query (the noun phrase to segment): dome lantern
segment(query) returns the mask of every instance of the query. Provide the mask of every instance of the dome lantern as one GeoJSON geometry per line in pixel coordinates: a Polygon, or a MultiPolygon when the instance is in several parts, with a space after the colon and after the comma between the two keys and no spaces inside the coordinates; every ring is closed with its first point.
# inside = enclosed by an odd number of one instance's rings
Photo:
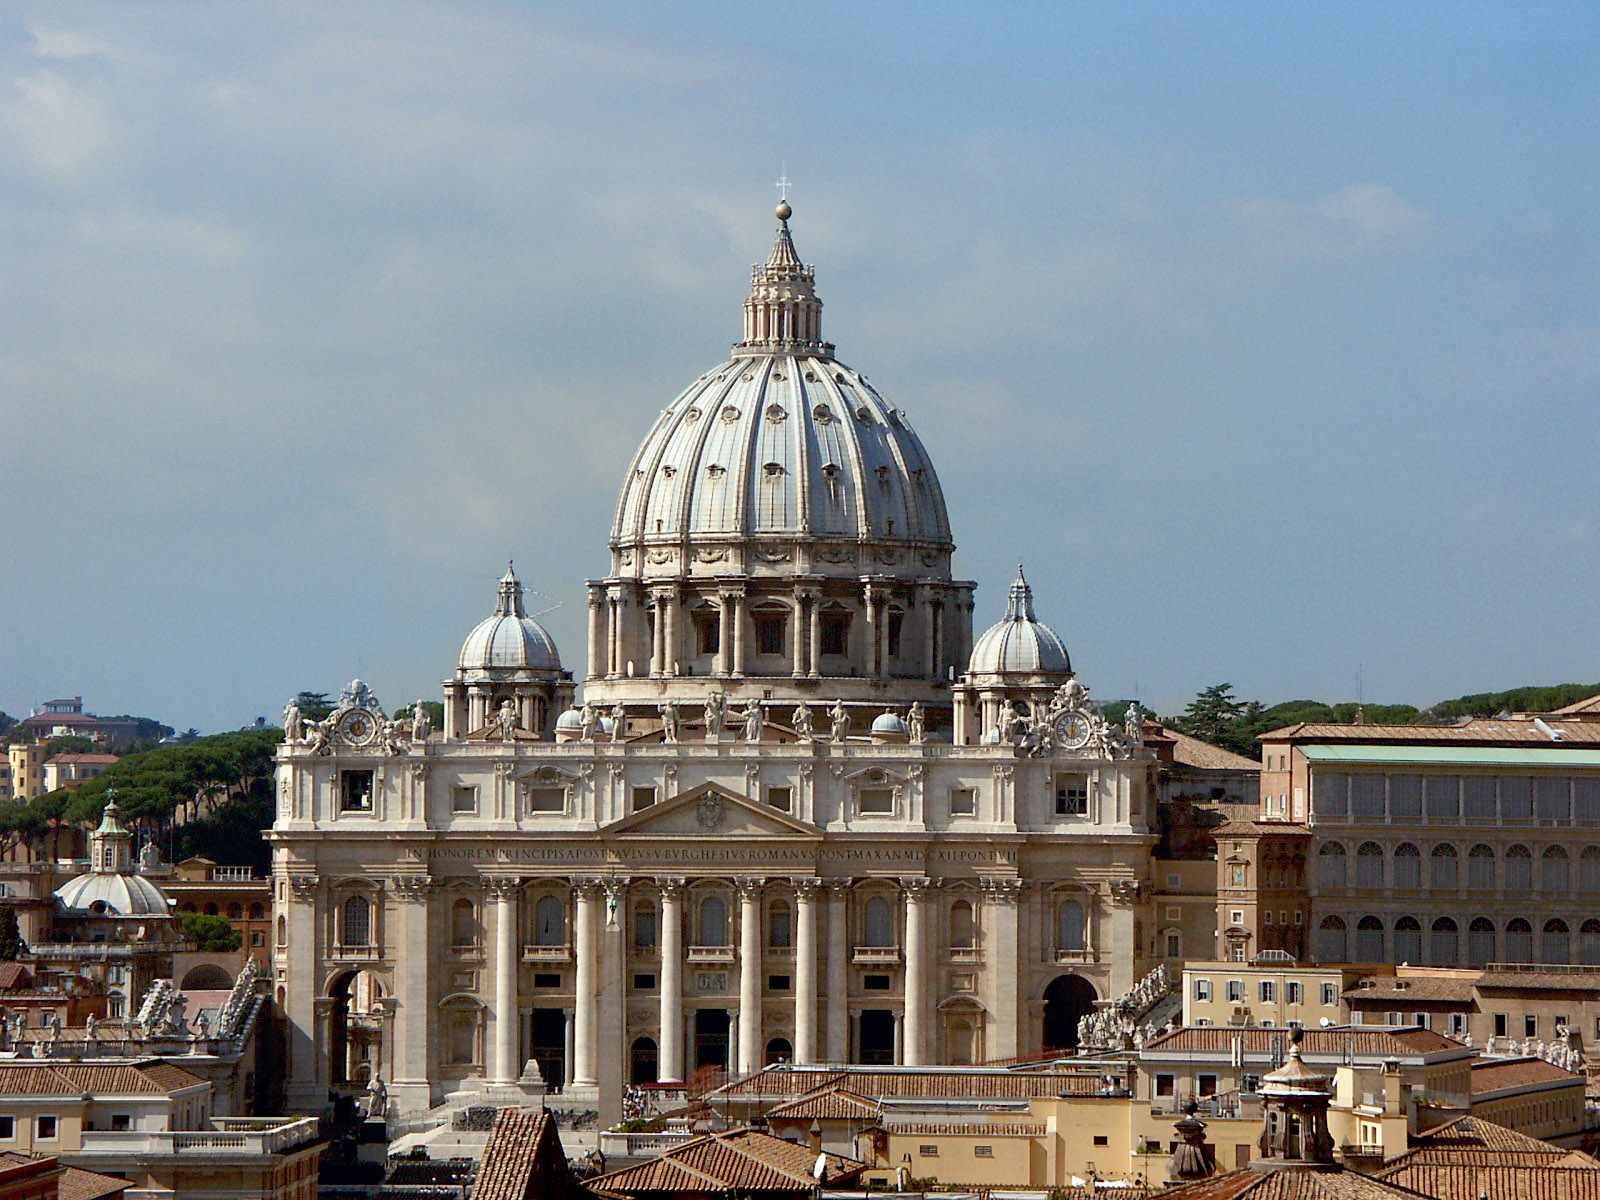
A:
{"type": "Polygon", "coordinates": [[[787,221],[793,211],[785,199],[775,210],[780,224],[767,262],[753,267],[751,290],[744,306],[744,336],[734,349],[798,352],[830,359],[835,348],[821,339],[820,316],[822,304],[814,289],[814,269],[800,261],[787,221]]]}

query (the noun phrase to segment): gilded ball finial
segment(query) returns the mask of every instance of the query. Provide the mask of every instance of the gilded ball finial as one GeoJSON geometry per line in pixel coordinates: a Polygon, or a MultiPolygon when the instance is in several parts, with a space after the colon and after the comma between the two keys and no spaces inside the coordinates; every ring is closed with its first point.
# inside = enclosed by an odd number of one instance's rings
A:
{"type": "Polygon", "coordinates": [[[775,214],[780,221],[787,221],[792,214],[792,209],[786,200],[780,200],[775,210],[775,214]]]}

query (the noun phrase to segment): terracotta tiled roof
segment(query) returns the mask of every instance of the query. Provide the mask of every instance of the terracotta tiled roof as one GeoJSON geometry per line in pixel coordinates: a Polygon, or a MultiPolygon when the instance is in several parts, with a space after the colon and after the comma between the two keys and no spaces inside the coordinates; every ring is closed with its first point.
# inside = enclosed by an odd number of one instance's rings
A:
{"type": "Polygon", "coordinates": [[[1260,761],[1242,756],[1178,730],[1169,724],[1152,722],[1159,732],[1174,743],[1173,758],[1175,763],[1202,769],[1247,772],[1259,772],[1261,768],[1260,761]]]}
{"type": "Polygon", "coordinates": [[[1600,969],[1569,972],[1545,971],[1484,971],[1478,982],[1479,989],[1497,989],[1551,990],[1600,992],[1600,969]]]}
{"type": "Polygon", "coordinates": [[[549,1113],[504,1109],[498,1113],[483,1155],[481,1171],[473,1191],[474,1200],[558,1200],[564,1197],[577,1197],[585,1194],[572,1175],[553,1118],[549,1113]]]}
{"type": "MultiPolygon", "coordinates": [[[[1346,1051],[1365,1056],[1390,1056],[1404,1054],[1424,1054],[1453,1049],[1465,1049],[1462,1043],[1420,1027],[1375,1028],[1369,1027],[1337,1027],[1304,1030],[1301,1044],[1302,1052],[1306,1057],[1330,1057],[1342,1055],[1346,1051]]],[[[1234,1027],[1215,1026],[1211,1027],[1185,1027],[1146,1043],[1143,1051],[1163,1053],[1230,1050],[1236,1038],[1241,1040],[1244,1053],[1270,1054],[1276,1039],[1287,1054],[1288,1028],[1234,1027]]]]}
{"type": "MultiPolygon", "coordinates": [[[[655,1159],[600,1176],[590,1181],[591,1188],[612,1195],[628,1196],[643,1192],[797,1192],[810,1194],[817,1184],[812,1172],[818,1156],[812,1149],[754,1130],[742,1129],[691,1139],[655,1159]]],[[[853,1180],[865,1168],[865,1163],[826,1152],[822,1184],[836,1186],[853,1180]]],[[[480,1200],[480,1192],[474,1192],[474,1200],[480,1200]]]]}
{"type": "Polygon", "coordinates": [[[9,991],[27,987],[31,984],[31,975],[23,964],[16,962],[0,963],[0,990],[9,991]]]}
{"type": "Polygon", "coordinates": [[[1600,1170],[1549,1165],[1509,1165],[1493,1166],[1426,1164],[1406,1165],[1382,1170],[1378,1178],[1439,1200],[1574,1200],[1600,1200],[1600,1170]]]}
{"type": "Polygon", "coordinates": [[[1040,1138],[1046,1135],[1048,1127],[1044,1124],[1017,1123],[1013,1124],[999,1123],[994,1124],[977,1123],[946,1124],[922,1122],[905,1123],[886,1123],[883,1128],[889,1133],[899,1135],[934,1136],[942,1135],[957,1136],[1040,1138]]]}
{"type": "Polygon", "coordinates": [[[1244,1168],[1203,1180],[1176,1186],[1158,1193],[1160,1200],[1300,1200],[1389,1200],[1396,1197],[1414,1200],[1420,1193],[1384,1180],[1350,1171],[1320,1171],[1302,1168],[1285,1168],[1269,1171],[1244,1168]]]}
{"type": "Polygon", "coordinates": [[[1600,693],[1569,705],[1555,709],[1551,715],[1600,715],[1600,693]]]}
{"type": "Polygon", "coordinates": [[[777,1106],[766,1113],[768,1119],[797,1120],[852,1120],[875,1121],[881,1116],[881,1106],[845,1088],[830,1088],[777,1106]]]}
{"type": "MultiPolygon", "coordinates": [[[[1476,1165],[1508,1165],[1519,1162],[1529,1165],[1548,1165],[1570,1157],[1575,1153],[1477,1116],[1465,1115],[1412,1138],[1412,1149],[1391,1160],[1386,1166],[1439,1164],[1476,1165]]],[[[1580,1159],[1600,1165],[1586,1155],[1579,1155],[1580,1159]]]]}
{"type": "Polygon", "coordinates": [[[1311,830],[1306,825],[1285,821],[1281,822],[1248,820],[1226,822],[1208,831],[1213,838],[1224,838],[1228,836],[1257,835],[1269,835],[1292,836],[1299,835],[1310,836],[1311,830]]]}
{"type": "Polygon", "coordinates": [[[105,1198],[121,1196],[132,1185],[131,1181],[73,1167],[67,1167],[58,1183],[58,1200],[105,1200],[105,1198]]]}
{"type": "Polygon", "coordinates": [[[1317,723],[1296,724],[1262,734],[1259,739],[1264,742],[1293,740],[1300,741],[1441,744],[1478,743],[1484,744],[1583,745],[1600,742],[1600,728],[1591,720],[1547,720],[1543,722],[1564,735],[1561,742],[1554,742],[1549,735],[1531,720],[1479,718],[1460,725],[1439,726],[1423,725],[1348,725],[1317,723]]]}
{"type": "Polygon", "coordinates": [[[174,1064],[157,1060],[131,1064],[92,1063],[0,1064],[0,1095],[57,1096],[136,1094],[158,1095],[205,1083],[204,1079],[174,1064]]]}
{"type": "Polygon", "coordinates": [[[1384,1000],[1453,1002],[1468,1003],[1472,1001],[1476,979],[1468,977],[1417,977],[1369,976],[1363,978],[1343,993],[1346,1001],[1384,1000]]]}
{"type": "Polygon", "coordinates": [[[1512,1091],[1536,1085],[1566,1082],[1583,1085],[1585,1077],[1538,1058],[1528,1057],[1514,1059],[1486,1060],[1473,1063],[1471,1070],[1471,1094],[1475,1100],[1505,1091],[1512,1091]]]}
{"type": "Polygon", "coordinates": [[[867,1099],[956,1097],[980,1099],[1020,1099],[1097,1094],[1101,1086],[1099,1073],[1034,1072],[993,1070],[963,1071],[920,1070],[884,1071],[805,1071],[767,1070],[728,1084],[715,1095],[747,1099],[802,1095],[836,1086],[867,1099]]]}

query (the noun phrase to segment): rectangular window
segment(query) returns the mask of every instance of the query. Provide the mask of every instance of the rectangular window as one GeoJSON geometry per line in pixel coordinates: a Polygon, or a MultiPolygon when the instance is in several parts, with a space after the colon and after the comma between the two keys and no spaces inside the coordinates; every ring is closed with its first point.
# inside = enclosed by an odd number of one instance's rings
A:
{"type": "Polygon", "coordinates": [[[1093,1144],[1097,1147],[1105,1147],[1109,1145],[1109,1140],[1108,1135],[1093,1135],[1093,1144]]]}
{"type": "Polygon", "coordinates": [[[924,1157],[939,1157],[939,1144],[920,1144],[918,1150],[919,1156],[924,1157]]]}
{"type": "Polygon", "coordinates": [[[656,803],[656,787],[640,785],[632,788],[632,803],[633,811],[639,811],[652,806],[656,803]]]}
{"type": "Polygon", "coordinates": [[[864,990],[889,991],[891,982],[889,975],[868,974],[863,977],[862,985],[864,990]]]}
{"type": "Polygon", "coordinates": [[[1166,956],[1170,958],[1177,958],[1182,957],[1181,942],[1181,935],[1176,932],[1167,932],[1166,937],[1166,956]]]}
{"type": "Polygon", "coordinates": [[[1272,910],[1266,908],[1263,912],[1263,925],[1270,927],[1273,923],[1273,915],[1272,910]]]}
{"type": "Polygon", "coordinates": [[[1261,1003],[1275,1003],[1276,997],[1276,986],[1274,981],[1266,980],[1262,980],[1259,984],[1259,999],[1261,1003]]]}
{"type": "Polygon", "coordinates": [[[1303,991],[1302,984],[1297,981],[1288,981],[1286,985],[1286,1002],[1292,1005],[1298,1005],[1303,1003],[1303,991]]]}
{"type": "Polygon", "coordinates": [[[1227,1000],[1230,1002],[1242,1002],[1244,998],[1244,980],[1234,979],[1227,981],[1227,1000]]]}
{"type": "Polygon", "coordinates": [[[565,810],[566,800],[566,789],[561,787],[530,787],[526,789],[528,811],[536,813],[560,813],[565,810]]]}
{"type": "MultiPolygon", "coordinates": [[[[1508,1018],[1506,1014],[1500,1013],[1493,1014],[1494,1036],[1499,1037],[1507,1036],[1508,1026],[1508,1018]]],[[[1600,1021],[1597,1021],[1597,1036],[1600,1036],[1600,1021]]]]}
{"type": "Polygon", "coordinates": [[[57,1136],[58,1118],[54,1115],[41,1115],[36,1118],[36,1138],[40,1140],[54,1140],[57,1136]]]}
{"type": "Polygon", "coordinates": [[[864,814],[878,814],[883,815],[892,814],[894,810],[894,794],[891,788],[861,788],[859,794],[859,811],[864,814]]]}
{"type": "Polygon", "coordinates": [[[1426,780],[1426,815],[1430,821],[1458,821],[1460,816],[1460,778],[1454,775],[1429,776],[1426,780]]]}
{"type": "Polygon", "coordinates": [[[252,930],[250,942],[252,947],[260,947],[264,945],[264,938],[261,930],[252,930]]]}
{"type": "Polygon", "coordinates": [[[477,812],[477,788],[472,786],[457,786],[452,788],[451,795],[451,813],[468,814],[477,812]]]}
{"type": "Polygon", "coordinates": [[[1217,1095],[1218,1085],[1218,1076],[1214,1074],[1199,1074],[1198,1079],[1198,1095],[1202,1097],[1211,1097],[1217,1095]]]}
{"type": "Polygon", "coordinates": [[[656,986],[656,976],[652,973],[635,973],[633,977],[633,990],[638,991],[645,991],[654,990],[656,986]]]}
{"type": "Polygon", "coordinates": [[[1194,999],[1198,1001],[1209,1001],[1211,998],[1211,981],[1207,979],[1196,979],[1194,982],[1194,999]]]}
{"type": "Polygon", "coordinates": [[[1328,773],[1318,772],[1313,779],[1313,811],[1316,816],[1325,818],[1344,817],[1348,816],[1348,776],[1342,773],[1328,773]]]}
{"type": "Polygon", "coordinates": [[[1242,926],[1244,922],[1244,915],[1242,910],[1231,910],[1230,915],[1230,924],[1237,926],[1242,926]]]}
{"type": "Polygon", "coordinates": [[[535,973],[534,978],[534,988],[539,989],[559,989],[561,985],[561,973],[535,973]]]}
{"type": "Polygon", "coordinates": [[[112,1114],[110,1118],[110,1129],[114,1132],[123,1132],[131,1130],[131,1114],[119,1113],[117,1114],[112,1114]]]}
{"type": "Polygon", "coordinates": [[[1395,774],[1389,776],[1389,812],[1392,817],[1415,818],[1419,817],[1422,811],[1423,777],[1418,774],[1395,774]]]}
{"type": "Polygon", "coordinates": [[[634,913],[634,945],[636,950],[645,951],[653,950],[657,943],[657,915],[655,909],[649,906],[641,906],[634,913]]]}
{"type": "Polygon", "coordinates": [[[1156,1074],[1155,1081],[1155,1094],[1159,1097],[1169,1097],[1175,1095],[1175,1075],[1167,1073],[1156,1074]]]}
{"type": "Polygon", "coordinates": [[[15,1136],[15,1124],[14,1117],[10,1116],[0,1116],[0,1140],[12,1140],[15,1136]]]}
{"type": "Polygon", "coordinates": [[[991,1145],[974,1145],[974,1152],[975,1157],[989,1158],[993,1156],[993,1150],[991,1145]]]}
{"type": "Polygon", "coordinates": [[[781,614],[758,613],[753,616],[758,654],[767,655],[784,655],[786,618],[781,614]]]}
{"type": "Polygon", "coordinates": [[[845,655],[848,651],[848,639],[850,619],[848,614],[823,614],[820,623],[820,650],[822,655],[845,655]]]}
{"type": "Polygon", "coordinates": [[[787,951],[793,947],[793,932],[790,912],[787,906],[779,905],[770,910],[768,924],[768,948],[776,950],[787,951]]]}
{"type": "Polygon", "coordinates": [[[372,808],[372,800],[374,773],[370,770],[345,770],[340,773],[340,795],[341,811],[350,812],[370,812],[372,808]]]}
{"type": "Polygon", "coordinates": [[[790,812],[792,808],[792,789],[788,786],[772,786],[767,789],[766,798],[768,805],[784,812],[790,812]]]}
{"type": "Polygon", "coordinates": [[[696,645],[698,654],[704,656],[718,654],[720,645],[720,617],[714,613],[702,616],[697,615],[694,619],[696,645]]]}
{"type": "Polygon", "coordinates": [[[1338,1003],[1338,984],[1326,982],[1321,985],[1321,1002],[1323,1006],[1332,1007],[1338,1003]]]}
{"type": "Polygon", "coordinates": [[[768,991],[785,992],[791,989],[791,976],[784,974],[776,974],[768,976],[768,991]]]}
{"type": "Polygon", "coordinates": [[[970,788],[952,789],[950,796],[950,812],[952,816],[972,817],[976,815],[976,789],[970,788]]]}
{"type": "Polygon", "coordinates": [[[1088,789],[1088,777],[1081,774],[1061,774],[1056,777],[1055,787],[1056,791],[1055,811],[1057,815],[1085,815],[1087,811],[1088,789]]]}
{"type": "Polygon", "coordinates": [[[1525,1014],[1524,1020],[1525,1032],[1525,1037],[1532,1038],[1537,1036],[1537,1019],[1535,1015],[1529,1014],[1525,1014]]]}
{"type": "Polygon", "coordinates": [[[1458,1039],[1462,1038],[1467,1032],[1467,1020],[1465,1014],[1455,1013],[1450,1015],[1449,1028],[1451,1036],[1458,1039]]]}
{"type": "Polygon", "coordinates": [[[1260,1082],[1261,1078],[1259,1075],[1247,1074],[1241,1077],[1240,1088],[1241,1092],[1248,1094],[1258,1094],[1260,1089],[1260,1082]]]}

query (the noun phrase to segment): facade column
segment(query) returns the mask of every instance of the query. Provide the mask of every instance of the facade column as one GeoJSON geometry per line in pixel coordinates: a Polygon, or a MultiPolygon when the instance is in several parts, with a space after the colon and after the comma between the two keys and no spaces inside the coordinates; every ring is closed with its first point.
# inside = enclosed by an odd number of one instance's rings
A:
{"type": "Polygon", "coordinates": [[[601,653],[605,635],[605,599],[603,589],[597,586],[590,586],[588,593],[588,647],[587,678],[596,678],[605,673],[601,653]]]}
{"type": "Polygon", "coordinates": [[[847,908],[850,886],[850,880],[833,880],[828,882],[829,894],[827,977],[826,1054],[830,1063],[844,1063],[850,1060],[850,1030],[848,1000],[848,965],[849,957],[847,908]]]}
{"type": "Polygon", "coordinates": [[[816,973],[817,961],[816,930],[816,904],[818,881],[810,878],[795,881],[797,927],[796,931],[795,1018],[794,1063],[808,1065],[816,1062],[817,1005],[816,973]]]}
{"type": "Polygon", "coordinates": [[[665,674],[665,607],[660,594],[650,596],[650,608],[654,618],[651,622],[651,659],[650,674],[654,677],[659,677],[665,674]]]}
{"type": "Polygon", "coordinates": [[[684,1078],[684,1022],[682,977],[683,957],[682,934],[682,906],[684,881],[677,879],[661,880],[661,921],[659,942],[661,958],[660,995],[659,1002],[660,1038],[658,1062],[658,1077],[662,1083],[681,1083],[684,1078]]]}
{"type": "Polygon", "coordinates": [[[746,598],[742,593],[735,596],[733,600],[733,644],[732,675],[743,676],[747,670],[745,629],[746,621],[746,598]]]}
{"type": "MultiPolygon", "coordinates": [[[[320,1025],[327,1015],[317,1001],[314,970],[288,970],[286,1005],[288,1022],[290,1097],[298,1099],[303,1111],[314,1111],[326,1097],[329,1080],[321,1048],[327,1035],[320,1025]]],[[[276,913],[288,915],[288,945],[277,947],[274,954],[281,962],[288,958],[307,964],[323,961],[325,949],[320,936],[323,929],[320,880],[313,874],[288,875],[288,902],[275,905],[276,913]]]]}
{"type": "Polygon", "coordinates": [[[749,1074],[761,1069],[761,1048],[762,940],[762,895],[764,879],[740,879],[737,884],[741,903],[740,922],[740,994],[738,1065],[739,1074],[749,1074]]]}
{"type": "Polygon", "coordinates": [[[597,934],[599,883],[593,880],[579,880],[575,882],[576,910],[574,924],[576,969],[575,992],[576,1018],[574,1054],[575,1061],[574,1086],[597,1086],[597,973],[599,946],[597,934]]]}
{"type": "Polygon", "coordinates": [[[719,595],[719,608],[718,612],[719,626],[718,651],[715,662],[715,672],[719,675],[727,675],[731,673],[732,651],[732,597],[728,595],[719,595]]]}
{"type": "Polygon", "coordinates": [[[865,662],[868,674],[874,677],[879,676],[879,627],[875,589],[868,583],[863,590],[866,633],[865,662]]]}
{"type": "Polygon", "coordinates": [[[400,876],[394,880],[398,909],[398,952],[395,976],[396,1010],[393,1078],[390,1083],[398,1091],[416,1089],[415,1095],[408,1098],[408,1107],[425,1106],[429,1100],[429,1061],[431,1000],[429,974],[432,940],[429,934],[429,896],[433,881],[425,876],[400,876]]]}
{"type": "Polygon", "coordinates": [[[679,665],[682,655],[680,647],[679,618],[680,601],[676,589],[663,600],[663,610],[665,621],[664,660],[663,673],[668,676],[676,676],[679,671],[679,665]]]}
{"type": "Polygon", "coordinates": [[[925,877],[913,877],[902,880],[905,891],[905,936],[904,1045],[902,1061],[907,1065],[920,1066],[926,1062],[926,1038],[925,1017],[929,1007],[926,959],[927,926],[926,917],[931,881],[925,877]]]}
{"type": "Polygon", "coordinates": [[[807,597],[797,595],[793,612],[793,619],[789,624],[791,640],[792,674],[795,678],[804,677],[806,670],[805,661],[806,629],[805,614],[809,601],[807,597]]]}
{"type": "Polygon", "coordinates": [[[812,598],[808,614],[808,641],[809,645],[808,660],[808,676],[817,679],[820,675],[821,644],[820,629],[820,619],[821,599],[820,594],[812,598]]]}
{"type": "Polygon", "coordinates": [[[1126,951],[1112,956],[1110,980],[1111,996],[1120,995],[1131,990],[1137,977],[1134,963],[1140,960],[1143,948],[1137,944],[1135,936],[1135,912],[1140,890],[1135,882],[1118,880],[1113,883],[1110,899],[1110,943],[1126,951]]]}
{"type": "Polygon", "coordinates": [[[606,678],[615,678],[619,673],[620,647],[620,623],[619,602],[615,595],[609,595],[606,604],[608,617],[607,626],[607,655],[606,678]]]}
{"type": "Polygon", "coordinates": [[[985,1051],[992,1058],[1005,1059],[1014,1057],[1023,1052],[1018,1044],[1019,984],[1020,975],[1019,908],[1022,881],[1013,879],[993,879],[984,881],[986,901],[985,909],[992,928],[991,950],[984,955],[994,1017],[988,1031],[992,1039],[986,1043],[985,1051]]]}
{"type": "Polygon", "coordinates": [[[518,955],[516,941],[518,919],[517,904],[521,891],[521,881],[513,877],[488,879],[487,890],[494,906],[494,999],[492,1043],[493,1051],[491,1080],[498,1083],[514,1083],[520,1074],[517,1016],[517,991],[518,955]]]}
{"type": "Polygon", "coordinates": [[[576,1062],[575,1043],[575,1011],[571,1009],[564,1009],[564,1077],[562,1081],[562,1090],[570,1090],[575,1082],[575,1066],[576,1062]]]}

